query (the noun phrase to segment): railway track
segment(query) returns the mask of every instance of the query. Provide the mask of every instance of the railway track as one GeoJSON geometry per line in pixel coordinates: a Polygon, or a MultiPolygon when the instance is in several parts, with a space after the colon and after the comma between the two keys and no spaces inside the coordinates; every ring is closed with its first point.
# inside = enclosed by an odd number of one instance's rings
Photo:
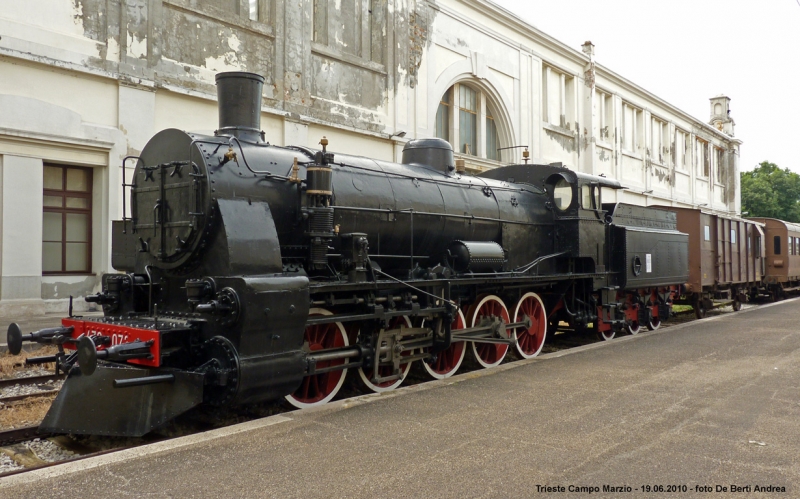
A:
{"type": "Polygon", "coordinates": [[[23,386],[44,384],[53,381],[53,382],[65,379],[66,375],[62,374],[48,374],[50,375],[31,376],[0,379],[0,390],[18,385],[23,386]]]}
{"type": "Polygon", "coordinates": [[[5,406],[19,403],[23,403],[30,399],[35,398],[56,395],[60,388],[60,383],[66,376],[62,374],[50,374],[46,375],[19,377],[0,380],[0,404],[5,406]],[[11,394],[3,393],[4,391],[11,392],[11,394]],[[16,393],[22,389],[23,393],[16,393]],[[32,387],[26,390],[25,387],[32,387]],[[15,391],[14,389],[20,387],[15,391]]]}
{"type": "MultiPolygon", "coordinates": [[[[174,432],[169,436],[157,435],[147,439],[116,439],[116,444],[109,444],[114,448],[91,449],[65,436],[38,433],[35,425],[0,432],[0,458],[7,455],[19,465],[15,469],[6,470],[0,465],[0,478],[33,470],[110,453],[159,440],[206,430],[212,427],[224,426],[283,412],[293,410],[278,403],[272,403],[260,408],[248,408],[241,412],[220,416],[216,414],[198,427],[191,428],[191,424],[174,432]],[[74,456],[49,462],[40,459],[32,448],[31,442],[51,442],[46,444],[62,448],[69,452],[76,452],[74,456]]],[[[560,330],[558,334],[548,338],[542,353],[551,353],[601,341],[592,334],[580,334],[567,330],[560,330]]],[[[0,389],[21,385],[36,385],[63,380],[64,375],[44,375],[0,380],[0,389]]],[[[351,376],[336,399],[355,397],[370,392],[358,383],[357,376],[351,376]]],[[[679,313],[661,326],[664,328],[696,320],[693,311],[690,309],[679,313]]],[[[402,386],[416,385],[430,380],[422,369],[411,371],[402,386]]],[[[12,397],[0,397],[0,402],[9,402],[13,399],[24,400],[28,398],[57,393],[57,389],[12,397]]],[[[465,362],[459,374],[481,369],[477,363],[471,364],[465,362]]],[[[713,314],[727,313],[719,308],[724,308],[726,304],[720,304],[713,314]]],[[[759,304],[746,304],[745,309],[757,306],[759,304]]],[[[509,356],[508,361],[514,361],[519,359],[509,356]]]]}

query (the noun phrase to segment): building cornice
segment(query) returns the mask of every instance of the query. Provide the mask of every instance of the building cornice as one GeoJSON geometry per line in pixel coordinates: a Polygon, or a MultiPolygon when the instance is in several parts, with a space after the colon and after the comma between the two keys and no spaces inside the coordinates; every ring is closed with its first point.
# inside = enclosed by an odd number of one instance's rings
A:
{"type": "MultiPolygon", "coordinates": [[[[510,11],[488,0],[456,0],[461,3],[476,10],[494,21],[507,26],[519,34],[529,38],[534,42],[542,45],[575,63],[586,65],[590,63],[590,59],[582,52],[567,45],[542,31],[510,11]]],[[[735,139],[705,122],[646,90],[632,81],[627,79],[601,64],[595,63],[595,69],[599,75],[645,100],[649,100],[653,102],[710,133],[720,140],[731,141],[735,139]]],[[[557,61],[549,61],[534,49],[509,39],[497,33],[491,32],[493,36],[527,52],[535,54],[545,62],[551,64],[557,64],[557,61]]],[[[464,16],[430,0],[433,7],[457,18],[462,22],[466,22],[464,16]]],[[[467,23],[484,31],[491,31],[487,26],[477,24],[474,20],[467,23]]],[[[576,76],[582,80],[582,74],[576,76]]]]}

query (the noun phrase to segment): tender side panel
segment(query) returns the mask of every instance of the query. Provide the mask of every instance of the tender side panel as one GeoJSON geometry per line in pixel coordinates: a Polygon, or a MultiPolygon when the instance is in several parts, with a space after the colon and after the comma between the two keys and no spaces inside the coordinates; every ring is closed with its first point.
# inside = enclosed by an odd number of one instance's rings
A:
{"type": "Polygon", "coordinates": [[[688,235],[675,231],[648,229],[636,227],[615,227],[615,238],[617,251],[613,252],[614,269],[620,277],[620,286],[625,289],[630,289],[684,283],[688,278],[688,235]]]}

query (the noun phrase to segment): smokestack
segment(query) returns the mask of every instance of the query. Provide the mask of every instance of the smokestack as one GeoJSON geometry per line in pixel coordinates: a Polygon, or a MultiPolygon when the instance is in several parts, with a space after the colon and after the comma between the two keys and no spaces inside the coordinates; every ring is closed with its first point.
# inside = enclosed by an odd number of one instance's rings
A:
{"type": "Polygon", "coordinates": [[[235,136],[240,139],[251,141],[263,140],[260,124],[262,95],[263,84],[265,80],[263,76],[254,73],[244,72],[225,72],[217,74],[215,78],[217,87],[219,122],[219,127],[215,134],[235,136]]]}

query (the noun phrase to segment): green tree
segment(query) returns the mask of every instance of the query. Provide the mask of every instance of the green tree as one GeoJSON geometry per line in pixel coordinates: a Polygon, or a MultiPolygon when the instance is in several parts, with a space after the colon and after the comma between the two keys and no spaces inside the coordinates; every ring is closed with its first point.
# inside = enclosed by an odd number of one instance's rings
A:
{"type": "Polygon", "coordinates": [[[741,172],[741,192],[742,210],[748,212],[750,217],[770,217],[792,222],[800,222],[800,175],[787,169],[780,169],[776,164],[765,161],[752,171],[746,172],[741,172]]]}

